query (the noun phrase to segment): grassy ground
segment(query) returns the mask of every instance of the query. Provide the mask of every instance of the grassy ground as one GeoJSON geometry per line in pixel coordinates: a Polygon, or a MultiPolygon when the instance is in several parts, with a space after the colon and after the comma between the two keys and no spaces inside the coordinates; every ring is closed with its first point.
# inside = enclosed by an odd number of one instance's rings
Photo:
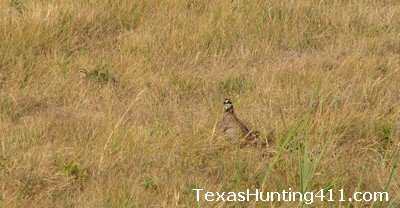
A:
{"type": "MultiPolygon", "coordinates": [[[[398,207],[400,203],[400,171],[396,166],[399,158],[400,38],[400,1],[326,1],[306,0],[236,1],[81,0],[77,1],[61,0],[0,0],[0,110],[1,151],[0,158],[0,201],[3,207],[141,207],[246,206],[299,207],[305,205],[298,202],[196,202],[194,187],[215,192],[243,191],[247,189],[317,191],[322,188],[344,189],[346,198],[356,191],[388,191],[391,199],[382,207],[398,207]],[[224,98],[232,98],[239,117],[263,135],[275,130],[274,154],[266,158],[261,158],[262,150],[246,147],[239,149],[223,137],[219,128],[222,115],[224,98]],[[98,70],[115,77],[119,84],[111,84],[97,77],[98,70]],[[77,73],[80,68],[87,68],[93,75],[83,81],[77,73]]],[[[373,202],[328,202],[315,201],[311,207],[369,207],[373,202]]]]}

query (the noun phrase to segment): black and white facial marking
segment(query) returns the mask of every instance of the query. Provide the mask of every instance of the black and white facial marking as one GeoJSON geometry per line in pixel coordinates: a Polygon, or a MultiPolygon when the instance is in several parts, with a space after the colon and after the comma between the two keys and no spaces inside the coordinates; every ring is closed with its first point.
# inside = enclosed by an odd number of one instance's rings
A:
{"type": "Polygon", "coordinates": [[[230,99],[225,99],[224,102],[224,107],[225,111],[229,109],[233,106],[232,101],[231,103],[230,99]]]}

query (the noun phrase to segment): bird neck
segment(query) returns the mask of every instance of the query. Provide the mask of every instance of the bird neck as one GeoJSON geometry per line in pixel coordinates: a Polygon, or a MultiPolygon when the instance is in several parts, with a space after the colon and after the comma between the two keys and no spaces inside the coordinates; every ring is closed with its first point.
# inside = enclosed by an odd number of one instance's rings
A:
{"type": "Polygon", "coordinates": [[[225,109],[225,113],[232,114],[234,113],[234,111],[233,107],[228,108],[226,111],[225,109]]]}

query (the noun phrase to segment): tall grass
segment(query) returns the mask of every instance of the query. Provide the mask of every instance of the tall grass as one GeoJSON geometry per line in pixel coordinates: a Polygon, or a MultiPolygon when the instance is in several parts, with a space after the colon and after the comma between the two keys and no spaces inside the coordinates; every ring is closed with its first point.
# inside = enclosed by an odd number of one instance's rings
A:
{"type": "Polygon", "coordinates": [[[355,191],[388,191],[391,202],[316,202],[309,207],[339,207],[400,206],[398,173],[399,126],[400,4],[396,1],[325,1],[303,0],[239,1],[141,0],[133,1],[83,0],[77,1],[55,0],[0,0],[0,197],[2,207],[201,207],[227,206],[238,207],[305,207],[301,202],[197,202],[193,188],[222,192],[251,190],[278,191],[291,189],[296,192],[345,189],[346,198],[355,191]],[[242,147],[225,139],[219,127],[222,116],[222,103],[224,98],[232,99],[239,117],[265,137],[272,131],[276,133],[270,149],[242,147]],[[77,72],[82,68],[92,71],[91,78],[82,80],[77,72]],[[110,77],[116,77],[117,85],[107,83],[110,77]],[[107,79],[98,79],[102,71],[107,79]]]}

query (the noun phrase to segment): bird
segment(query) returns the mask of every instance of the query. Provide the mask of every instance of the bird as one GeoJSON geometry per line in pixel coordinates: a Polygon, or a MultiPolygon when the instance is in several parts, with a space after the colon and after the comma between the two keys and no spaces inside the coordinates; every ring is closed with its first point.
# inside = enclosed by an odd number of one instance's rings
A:
{"type": "Polygon", "coordinates": [[[82,79],[86,78],[88,73],[86,69],[79,69],[78,73],[79,73],[80,78],[82,79]]]}
{"type": "Polygon", "coordinates": [[[224,102],[224,114],[222,122],[222,126],[224,134],[231,140],[235,141],[240,138],[241,143],[245,145],[248,144],[253,144],[259,147],[268,147],[268,142],[267,144],[266,140],[261,138],[258,132],[251,130],[240,120],[238,118],[235,114],[232,101],[229,99],[225,99],[224,102]]]}
{"type": "Polygon", "coordinates": [[[88,83],[88,71],[85,69],[82,68],[78,70],[78,74],[80,79],[79,83],[85,85],[89,84],[88,83]]]}
{"type": "Polygon", "coordinates": [[[114,86],[118,84],[118,83],[115,77],[108,74],[108,73],[102,71],[98,73],[99,78],[104,81],[113,85],[114,86]]]}

